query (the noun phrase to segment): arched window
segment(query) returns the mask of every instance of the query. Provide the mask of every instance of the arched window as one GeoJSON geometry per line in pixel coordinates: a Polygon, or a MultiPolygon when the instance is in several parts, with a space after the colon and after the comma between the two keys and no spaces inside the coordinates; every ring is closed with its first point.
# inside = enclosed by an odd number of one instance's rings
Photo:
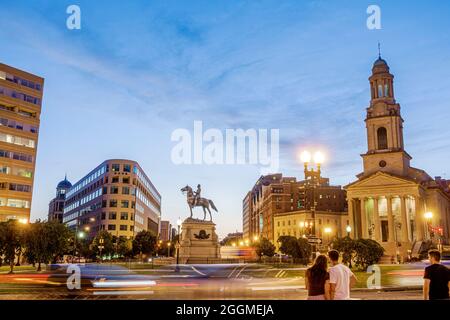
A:
{"type": "Polygon", "coordinates": [[[382,85],[378,85],[378,98],[382,98],[383,96],[383,89],[382,85]]]}
{"type": "Polygon", "coordinates": [[[389,85],[387,84],[385,84],[384,90],[386,98],[387,97],[389,97],[390,96],[389,91],[389,85]]]}
{"type": "Polygon", "coordinates": [[[378,150],[381,150],[388,149],[387,135],[387,131],[386,128],[382,127],[378,128],[377,132],[378,150]]]}

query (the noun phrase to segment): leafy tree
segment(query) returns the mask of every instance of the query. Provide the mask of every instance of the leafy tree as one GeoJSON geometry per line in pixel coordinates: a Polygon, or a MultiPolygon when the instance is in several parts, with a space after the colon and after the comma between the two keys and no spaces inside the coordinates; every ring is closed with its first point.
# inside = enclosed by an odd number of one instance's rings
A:
{"type": "Polygon", "coordinates": [[[45,231],[48,238],[48,250],[51,257],[51,263],[57,263],[58,260],[62,258],[64,254],[68,253],[70,249],[71,231],[66,225],[56,221],[45,222],[45,231]]]}
{"type": "Polygon", "coordinates": [[[258,257],[265,256],[271,257],[274,256],[276,247],[267,239],[266,238],[262,238],[260,242],[256,245],[256,252],[258,256],[258,257]]]}
{"type": "Polygon", "coordinates": [[[50,250],[50,239],[49,228],[46,227],[46,223],[38,221],[36,223],[30,224],[24,238],[25,246],[25,250],[24,254],[29,262],[38,264],[37,271],[41,271],[41,263],[47,263],[51,260],[52,256],[52,252],[50,250]]]}
{"type": "Polygon", "coordinates": [[[114,254],[115,250],[115,246],[113,236],[107,231],[103,230],[99,232],[98,232],[96,236],[93,240],[92,243],[91,248],[95,256],[99,256],[101,251],[101,256],[107,256],[111,257],[114,254]],[[99,249],[99,246],[103,246],[102,250],[99,249]],[[100,243],[100,239],[103,239],[103,243],[100,243]]]}
{"type": "Polygon", "coordinates": [[[351,265],[351,260],[355,253],[355,241],[349,237],[345,237],[341,238],[336,238],[332,243],[332,248],[339,251],[342,255],[342,261],[343,263],[351,265]]]}
{"type": "Polygon", "coordinates": [[[131,257],[133,256],[132,247],[132,241],[131,239],[127,239],[123,237],[119,237],[118,240],[117,248],[117,252],[120,257],[131,257]]]}
{"type": "Polygon", "coordinates": [[[280,243],[280,250],[281,252],[290,256],[295,260],[300,260],[301,263],[308,264],[312,249],[311,246],[308,242],[307,239],[301,238],[298,239],[292,236],[281,236],[278,240],[280,243]]]}
{"type": "Polygon", "coordinates": [[[13,273],[16,254],[18,254],[22,249],[22,237],[23,235],[20,229],[19,223],[15,220],[11,220],[0,223],[0,249],[4,256],[6,261],[9,263],[10,269],[9,273],[13,273]]]}
{"type": "Polygon", "coordinates": [[[151,255],[155,252],[157,239],[156,235],[152,232],[151,231],[143,230],[138,233],[133,240],[132,245],[132,250],[134,255],[139,254],[141,257],[142,260],[142,254],[146,254],[151,255]]]}
{"type": "Polygon", "coordinates": [[[364,270],[369,266],[378,262],[384,253],[384,248],[377,242],[371,239],[358,239],[354,240],[355,260],[356,266],[364,270]]]}

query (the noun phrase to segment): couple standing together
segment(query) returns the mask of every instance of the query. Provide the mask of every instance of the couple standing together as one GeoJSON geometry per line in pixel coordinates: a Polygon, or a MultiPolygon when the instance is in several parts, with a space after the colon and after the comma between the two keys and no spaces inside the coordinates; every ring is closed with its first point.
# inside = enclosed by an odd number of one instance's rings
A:
{"type": "Polygon", "coordinates": [[[305,284],[308,291],[308,300],[346,300],[350,299],[350,288],[356,283],[357,279],[351,270],[346,266],[338,262],[339,258],[339,252],[335,250],[328,251],[328,256],[321,254],[317,256],[313,265],[307,269],[305,277],[305,284]],[[328,270],[328,257],[330,261],[331,266],[328,270]]]}

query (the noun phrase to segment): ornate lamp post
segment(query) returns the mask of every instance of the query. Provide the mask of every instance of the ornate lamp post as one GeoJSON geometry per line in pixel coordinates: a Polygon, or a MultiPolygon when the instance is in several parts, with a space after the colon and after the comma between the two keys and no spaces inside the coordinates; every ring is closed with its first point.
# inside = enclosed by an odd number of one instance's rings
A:
{"type": "Polygon", "coordinates": [[[179,269],[179,259],[180,241],[180,235],[181,237],[180,230],[182,222],[180,217],[177,221],[178,232],[178,236],[176,248],[177,249],[176,264],[176,270],[178,273],[179,269]]]}
{"type": "Polygon", "coordinates": [[[431,241],[433,239],[433,235],[431,231],[431,224],[433,216],[433,213],[429,211],[424,214],[424,218],[426,219],[427,225],[427,230],[431,241]]]}

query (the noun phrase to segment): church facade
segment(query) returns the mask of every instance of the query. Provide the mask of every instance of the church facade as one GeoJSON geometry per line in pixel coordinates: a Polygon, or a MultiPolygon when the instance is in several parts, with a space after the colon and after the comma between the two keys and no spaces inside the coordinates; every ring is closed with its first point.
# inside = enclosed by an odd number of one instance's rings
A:
{"type": "Polygon", "coordinates": [[[361,155],[363,160],[363,172],[357,175],[357,180],[346,186],[349,216],[353,237],[358,238],[369,238],[377,241],[386,249],[385,254],[403,259],[412,251],[420,246],[423,241],[431,240],[437,244],[444,244],[449,243],[450,235],[450,193],[439,178],[433,179],[423,170],[412,167],[410,163],[412,158],[405,150],[403,131],[403,120],[401,116],[400,105],[395,101],[393,76],[386,61],[379,57],[375,62],[372,69],[372,74],[369,79],[371,91],[371,99],[365,120],[367,132],[367,152],[361,155]]]}

